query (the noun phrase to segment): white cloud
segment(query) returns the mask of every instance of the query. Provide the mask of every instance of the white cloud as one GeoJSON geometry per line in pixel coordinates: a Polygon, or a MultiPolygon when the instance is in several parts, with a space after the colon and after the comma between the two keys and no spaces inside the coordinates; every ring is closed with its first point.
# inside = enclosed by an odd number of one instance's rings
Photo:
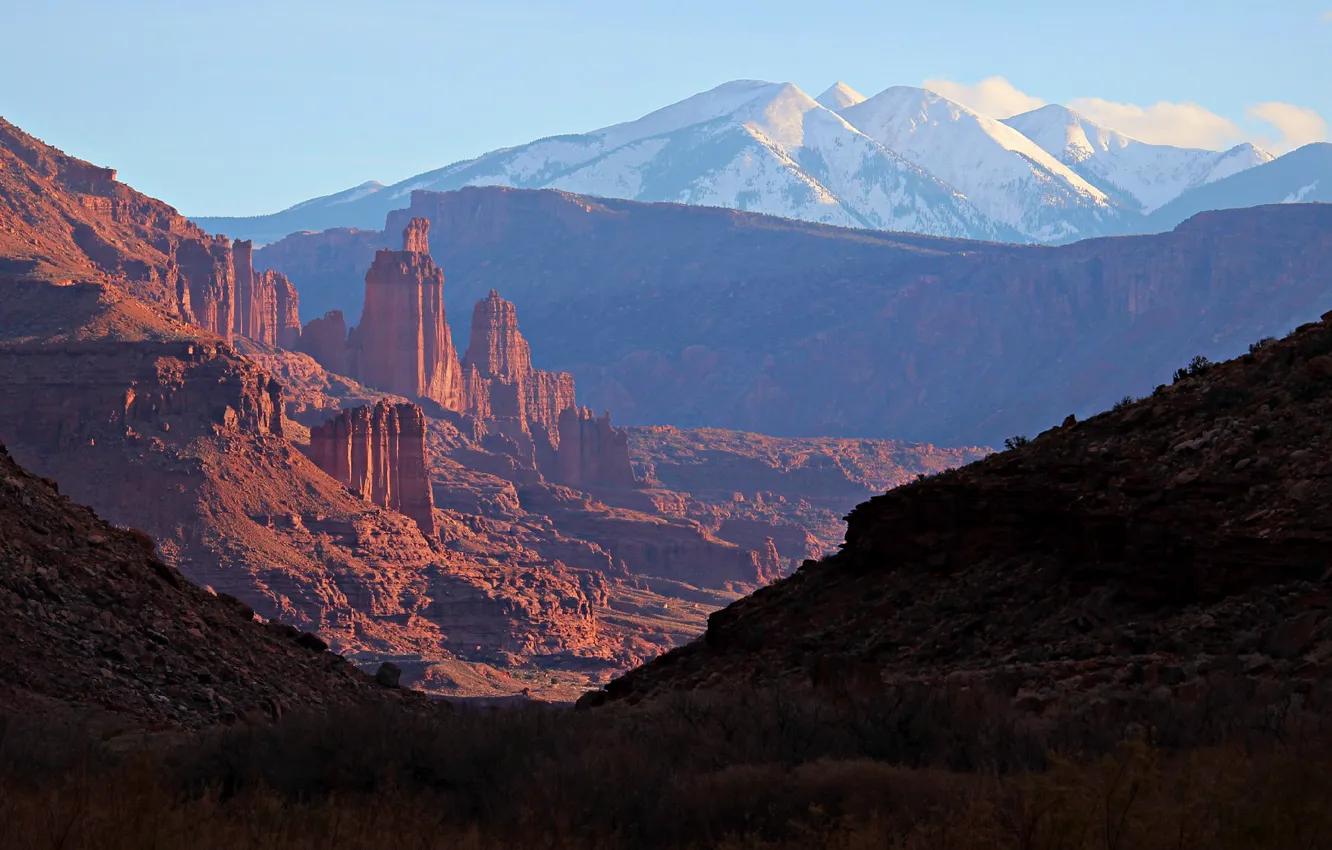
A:
{"type": "Polygon", "coordinates": [[[1322,21],[1332,22],[1332,11],[1328,11],[1323,13],[1321,17],[1322,21]]]}
{"type": "Polygon", "coordinates": [[[1249,119],[1261,121],[1275,128],[1280,134],[1280,138],[1270,144],[1274,153],[1283,153],[1313,142],[1325,141],[1328,137],[1328,124],[1317,112],[1309,108],[1283,102],[1266,102],[1247,109],[1246,115],[1249,119]]]}
{"type": "Polygon", "coordinates": [[[1097,123],[1144,142],[1185,147],[1223,149],[1236,143],[1244,137],[1244,133],[1236,123],[1197,104],[1189,102],[1177,103],[1163,101],[1147,106],[1109,101],[1101,98],[1077,98],[1068,103],[1069,107],[1097,123]]]}
{"type": "Polygon", "coordinates": [[[925,80],[924,87],[987,116],[1002,119],[1044,106],[1046,101],[1022,92],[1001,76],[991,76],[973,85],[962,84],[946,80],[925,80]]]}
{"type": "MultiPolygon", "coordinates": [[[[1278,155],[1308,143],[1326,140],[1329,134],[1328,123],[1312,109],[1282,102],[1262,103],[1247,109],[1243,126],[1196,103],[1162,101],[1146,106],[1088,97],[1070,100],[1066,105],[1096,123],[1148,143],[1221,150],[1248,139],[1278,155]],[[1275,138],[1254,126],[1255,121],[1276,130],[1275,138]]],[[[1045,100],[1022,91],[1000,76],[991,76],[973,85],[938,79],[924,81],[923,86],[988,116],[1002,119],[1045,105],[1045,100]]],[[[1323,16],[1332,22],[1332,11],[1323,16]]]]}

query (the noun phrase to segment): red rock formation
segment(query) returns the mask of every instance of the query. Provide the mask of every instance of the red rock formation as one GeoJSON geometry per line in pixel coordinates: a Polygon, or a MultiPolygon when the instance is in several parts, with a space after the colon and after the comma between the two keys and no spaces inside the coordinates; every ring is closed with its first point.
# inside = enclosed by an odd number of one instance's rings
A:
{"type": "Polygon", "coordinates": [[[0,585],[7,589],[0,597],[0,675],[7,686],[0,691],[0,702],[10,711],[39,709],[41,717],[56,716],[60,705],[84,710],[102,726],[109,714],[154,728],[206,725],[235,720],[252,709],[273,717],[299,693],[304,708],[313,709],[372,698],[382,691],[345,659],[328,655],[323,641],[278,622],[255,623],[253,609],[232,597],[212,594],[184,580],[160,558],[150,539],[140,531],[118,528],[59,494],[51,483],[19,468],[0,444],[0,585]],[[175,676],[169,689],[159,671],[198,669],[205,657],[214,676],[175,676]]]}
{"type": "Polygon", "coordinates": [[[299,314],[299,296],[297,290],[285,274],[269,270],[262,273],[263,288],[272,292],[275,300],[274,344],[279,347],[294,350],[298,347],[302,330],[299,314]]]}
{"type": "Polygon", "coordinates": [[[382,400],[373,405],[345,410],[322,426],[311,429],[310,456],[319,468],[369,501],[411,517],[428,537],[436,533],[432,493],[426,472],[425,449],[425,423],[423,411],[414,404],[392,404],[382,400]]]}
{"type": "Polygon", "coordinates": [[[252,241],[247,240],[236,240],[232,246],[232,253],[235,281],[235,303],[233,329],[235,334],[259,341],[265,341],[260,334],[264,311],[258,302],[256,295],[256,275],[253,265],[252,241]]]}
{"type": "Polygon", "coordinates": [[[435,266],[428,252],[428,220],[414,219],[403,232],[403,251],[380,250],[366,276],[365,300],[361,320],[355,336],[357,378],[368,386],[407,397],[429,399],[450,410],[461,410],[463,403],[462,375],[445,316],[443,297],[443,272],[435,266]]]}
{"type": "Polygon", "coordinates": [[[231,246],[235,280],[235,300],[233,328],[234,333],[265,344],[294,349],[301,334],[299,315],[298,296],[295,288],[283,273],[272,271],[256,272],[253,266],[251,241],[238,240],[231,246]]]}
{"type": "MultiPolygon", "coordinates": [[[[415,192],[411,208],[390,213],[389,222],[423,215],[450,238],[433,252],[454,278],[456,298],[478,299],[493,287],[520,304],[540,304],[542,321],[524,327],[535,351],[576,375],[582,400],[636,422],[698,424],[775,434],[894,437],[948,444],[993,444],[1066,416],[1102,409],[1127,394],[1142,395],[1198,352],[1216,359],[1321,313],[1332,259],[1332,204],[1289,204],[1202,213],[1166,234],[1088,240],[1059,247],[1006,245],[841,229],[727,210],[580,197],[557,192],[477,187],[451,192],[415,192]]],[[[300,244],[275,248],[284,269],[301,281],[336,262],[334,239],[306,236],[300,244]]]]}
{"type": "Polygon", "coordinates": [[[532,367],[529,345],[519,330],[515,304],[501,298],[494,289],[474,307],[468,348],[462,362],[469,411],[481,417],[516,418],[528,423],[539,423],[548,429],[556,427],[560,412],[574,405],[574,384],[571,374],[539,371],[532,367]]]}
{"type": "MultiPolygon", "coordinates": [[[[543,475],[553,482],[578,489],[597,487],[632,487],[636,484],[630,460],[627,434],[611,425],[610,414],[606,411],[601,418],[595,418],[590,409],[570,406],[561,412],[558,421],[558,443],[538,451],[538,463],[544,462],[543,475]]],[[[545,445],[555,442],[546,437],[545,445]]]]}
{"type": "Polygon", "coordinates": [[[296,350],[310,355],[327,370],[336,374],[351,376],[356,372],[350,356],[347,338],[348,334],[347,325],[340,310],[331,310],[322,317],[311,320],[301,332],[296,350]]]}
{"type": "Polygon", "coordinates": [[[188,291],[188,309],[194,324],[230,340],[233,336],[235,300],[235,268],[231,247],[225,235],[180,241],[174,255],[185,284],[182,288],[182,302],[185,298],[184,292],[188,291]]]}

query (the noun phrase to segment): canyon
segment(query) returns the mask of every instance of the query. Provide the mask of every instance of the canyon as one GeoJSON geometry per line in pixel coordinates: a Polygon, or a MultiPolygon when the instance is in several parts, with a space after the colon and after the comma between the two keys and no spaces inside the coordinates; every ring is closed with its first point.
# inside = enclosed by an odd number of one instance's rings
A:
{"type": "Polygon", "coordinates": [[[303,303],[345,310],[359,301],[360,272],[386,240],[416,216],[433,222],[433,257],[450,270],[452,293],[465,303],[495,288],[520,307],[528,339],[552,368],[573,374],[583,401],[595,410],[610,408],[622,424],[712,427],[793,437],[876,437],[949,445],[988,445],[1105,408],[1124,396],[1146,394],[1197,353],[1216,359],[1241,353],[1253,339],[1284,333],[1320,308],[1332,245],[1332,208],[1324,204],[1289,204],[1200,214],[1164,234],[1089,240],[1061,247],[1010,245],[836,228],[730,210],[594,198],[555,192],[487,187],[412,194],[409,208],[388,213],[385,232],[340,230],[293,234],[256,252],[256,263],[301,279],[303,303]]]}
{"type": "MultiPolygon", "coordinates": [[[[578,402],[571,374],[537,369],[514,304],[487,287],[476,300],[465,341],[455,347],[444,311],[443,271],[431,258],[427,220],[402,219],[402,247],[374,251],[362,267],[362,312],[353,328],[336,313],[301,325],[293,278],[262,265],[251,243],[207,235],[165,206],[116,181],[114,172],[78,161],[4,124],[0,216],[0,437],[14,458],[117,526],[135,528],[154,541],[163,565],[207,590],[239,600],[263,620],[308,633],[366,670],[393,662],[404,685],[450,695],[530,694],[540,699],[566,699],[700,633],[710,612],[835,545],[833,507],[756,510],[720,489],[700,500],[637,469],[630,434],[578,402]]],[[[908,451],[903,467],[928,472],[937,460],[908,451]]]]}

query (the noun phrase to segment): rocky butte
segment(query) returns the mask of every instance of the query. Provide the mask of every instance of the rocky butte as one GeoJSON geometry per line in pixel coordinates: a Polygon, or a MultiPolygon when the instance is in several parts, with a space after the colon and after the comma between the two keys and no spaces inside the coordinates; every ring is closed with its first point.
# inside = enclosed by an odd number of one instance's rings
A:
{"type": "Polygon", "coordinates": [[[430,537],[436,533],[432,493],[426,470],[425,449],[425,416],[415,404],[393,404],[381,399],[376,404],[345,410],[322,426],[311,429],[309,455],[320,469],[370,502],[402,513],[416,521],[422,532],[430,537]]]}
{"type": "Polygon", "coordinates": [[[599,418],[576,406],[573,376],[533,368],[530,346],[519,330],[516,307],[492,290],[474,306],[467,352],[459,361],[445,314],[442,272],[430,258],[429,220],[413,217],[402,231],[402,251],[379,250],[366,276],[361,324],[349,330],[341,313],[334,310],[306,325],[298,345],[331,372],[348,375],[371,387],[464,415],[478,437],[487,436],[520,466],[541,474],[546,480],[574,488],[635,486],[626,435],[611,426],[609,413],[599,418]]]}
{"type": "Polygon", "coordinates": [[[555,426],[562,411],[573,407],[575,391],[572,375],[547,372],[532,368],[529,344],[519,331],[515,304],[502,299],[494,289],[474,307],[469,344],[462,362],[467,398],[467,411],[483,418],[516,418],[528,423],[538,423],[549,429],[555,426]]]}
{"type": "Polygon", "coordinates": [[[414,218],[404,230],[402,251],[380,250],[365,277],[365,299],[361,320],[350,345],[354,360],[354,376],[369,386],[414,399],[428,399],[448,410],[460,410],[463,398],[461,372],[446,320],[443,298],[444,275],[430,257],[428,239],[429,221],[414,218]]]}

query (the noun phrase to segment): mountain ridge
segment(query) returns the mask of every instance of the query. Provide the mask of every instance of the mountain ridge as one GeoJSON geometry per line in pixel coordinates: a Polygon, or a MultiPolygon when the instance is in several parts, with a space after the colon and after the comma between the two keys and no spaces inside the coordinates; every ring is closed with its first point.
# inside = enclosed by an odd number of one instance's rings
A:
{"type": "Polygon", "coordinates": [[[1146,216],[1185,191],[1265,162],[1271,155],[1248,144],[1219,152],[1145,144],[1055,105],[999,121],[925,89],[897,85],[868,98],[840,81],[814,99],[790,83],[738,79],[624,122],[583,133],[552,136],[487,152],[380,187],[369,183],[307,201],[272,214],[246,217],[198,217],[206,228],[270,244],[293,232],[341,227],[378,228],[387,212],[406,206],[413,190],[447,191],[473,185],[549,188],[598,197],[717,206],[850,227],[1018,242],[1064,243],[1081,238],[1144,231],[1146,216]],[[923,102],[934,118],[908,131],[856,126],[860,120],[905,91],[923,102]],[[981,152],[985,167],[974,165],[981,152]]]}

